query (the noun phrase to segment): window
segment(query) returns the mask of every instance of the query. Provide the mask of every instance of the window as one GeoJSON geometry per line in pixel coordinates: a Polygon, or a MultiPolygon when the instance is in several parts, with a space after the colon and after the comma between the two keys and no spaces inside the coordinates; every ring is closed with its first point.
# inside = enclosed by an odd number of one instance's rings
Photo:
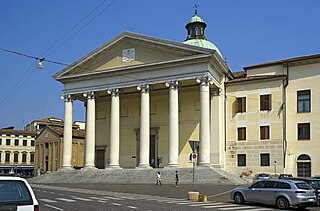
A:
{"type": "Polygon", "coordinates": [[[246,140],[246,127],[241,127],[237,128],[238,132],[238,140],[246,140]]]}
{"type": "Polygon", "coordinates": [[[297,94],[297,111],[298,113],[305,112],[310,112],[311,110],[311,91],[309,90],[306,90],[302,91],[298,91],[297,94]]]}
{"type": "Polygon", "coordinates": [[[33,140],[31,140],[31,146],[35,146],[35,141],[33,140]]]}
{"type": "Polygon", "coordinates": [[[27,146],[27,140],[23,140],[23,146],[27,146]]]}
{"type": "Polygon", "coordinates": [[[246,154],[239,154],[237,155],[238,161],[238,166],[246,166],[246,154]]]}
{"type": "Polygon", "coordinates": [[[269,139],[269,126],[260,126],[260,140],[264,140],[269,139]]]}
{"type": "Polygon", "coordinates": [[[6,139],[6,145],[9,146],[11,145],[11,140],[10,139],[6,139]]]}
{"type": "Polygon", "coordinates": [[[246,112],[246,97],[239,97],[237,98],[236,99],[236,113],[246,112]]]}
{"type": "Polygon", "coordinates": [[[22,162],[25,163],[26,163],[27,158],[26,160],[27,156],[27,155],[28,154],[24,153],[22,155],[22,162]]]}
{"type": "Polygon", "coordinates": [[[17,163],[18,161],[18,152],[15,152],[14,155],[14,162],[17,163]]]}
{"type": "Polygon", "coordinates": [[[5,155],[5,162],[8,163],[10,162],[10,152],[6,152],[5,155]]]}
{"type": "Polygon", "coordinates": [[[297,159],[297,173],[298,177],[310,177],[311,175],[311,158],[307,155],[305,154],[301,154],[297,159]]]}
{"type": "Polygon", "coordinates": [[[264,188],[264,187],[266,183],[266,181],[264,180],[262,181],[260,181],[255,183],[250,187],[255,188],[264,188]]]}
{"type": "Polygon", "coordinates": [[[271,109],[271,94],[267,94],[269,95],[260,95],[260,111],[270,111],[271,109]]]}
{"type": "Polygon", "coordinates": [[[33,163],[34,163],[34,157],[35,157],[34,153],[31,153],[30,156],[30,162],[33,163]]]}
{"type": "Polygon", "coordinates": [[[19,140],[17,139],[15,139],[15,146],[19,146],[19,140]]]}
{"type": "Polygon", "coordinates": [[[298,140],[310,140],[310,123],[299,123],[298,126],[298,140]]]}
{"type": "Polygon", "coordinates": [[[268,153],[261,153],[260,156],[260,166],[270,166],[270,154],[268,153]]]}

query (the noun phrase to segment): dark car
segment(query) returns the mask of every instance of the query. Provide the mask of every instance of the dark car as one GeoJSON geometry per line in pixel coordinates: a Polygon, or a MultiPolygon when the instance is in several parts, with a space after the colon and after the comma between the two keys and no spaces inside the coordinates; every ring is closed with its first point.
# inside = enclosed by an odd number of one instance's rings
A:
{"type": "Polygon", "coordinates": [[[294,176],[291,174],[280,174],[278,178],[280,179],[287,178],[291,178],[294,176]]]}
{"type": "Polygon", "coordinates": [[[317,205],[320,205],[320,179],[304,177],[292,177],[290,178],[284,178],[282,179],[286,179],[298,181],[303,181],[310,185],[315,191],[317,199],[317,205]]]}

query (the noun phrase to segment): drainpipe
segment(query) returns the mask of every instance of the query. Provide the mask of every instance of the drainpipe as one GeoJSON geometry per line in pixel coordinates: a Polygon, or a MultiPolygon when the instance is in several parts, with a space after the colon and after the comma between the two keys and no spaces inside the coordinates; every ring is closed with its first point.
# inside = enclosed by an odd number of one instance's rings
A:
{"type": "Polygon", "coordinates": [[[282,110],[283,118],[283,154],[284,158],[283,167],[284,169],[286,166],[286,157],[287,147],[286,130],[286,89],[289,83],[289,65],[287,61],[286,66],[286,78],[283,82],[283,87],[284,85],[283,92],[283,112],[282,110]]]}

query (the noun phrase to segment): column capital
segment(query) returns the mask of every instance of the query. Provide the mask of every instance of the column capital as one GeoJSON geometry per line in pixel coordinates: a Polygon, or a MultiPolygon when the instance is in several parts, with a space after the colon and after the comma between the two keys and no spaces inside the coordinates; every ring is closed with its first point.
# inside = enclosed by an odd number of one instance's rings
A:
{"type": "Polygon", "coordinates": [[[141,91],[141,93],[148,93],[150,88],[149,89],[149,84],[141,84],[143,85],[138,85],[137,88],[137,90],[141,91]]]}
{"type": "Polygon", "coordinates": [[[65,102],[72,102],[73,100],[71,94],[65,94],[61,95],[60,99],[61,97],[61,101],[62,100],[65,102]]]}
{"type": "Polygon", "coordinates": [[[215,82],[213,82],[213,77],[208,74],[206,74],[204,75],[199,77],[198,76],[196,80],[198,84],[199,83],[201,85],[207,85],[205,86],[211,85],[215,82]]]}
{"type": "Polygon", "coordinates": [[[172,81],[167,81],[165,84],[165,86],[169,88],[170,89],[177,89],[179,84],[179,81],[175,80],[170,80],[172,81]]]}
{"type": "Polygon", "coordinates": [[[107,89],[107,93],[111,95],[111,96],[115,96],[115,97],[119,96],[119,91],[120,93],[119,89],[109,89],[108,91],[107,89]]]}
{"type": "Polygon", "coordinates": [[[83,97],[90,99],[94,99],[95,97],[95,95],[93,91],[88,91],[90,92],[85,92],[83,93],[83,97]]]}

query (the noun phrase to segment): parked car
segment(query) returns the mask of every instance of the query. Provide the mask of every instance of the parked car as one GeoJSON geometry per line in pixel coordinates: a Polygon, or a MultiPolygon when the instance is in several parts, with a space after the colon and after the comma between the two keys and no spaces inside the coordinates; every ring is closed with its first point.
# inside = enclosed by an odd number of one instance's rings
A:
{"type": "Polygon", "coordinates": [[[291,174],[280,174],[278,178],[281,179],[285,178],[289,178],[289,179],[293,177],[293,175],[291,174]]]}
{"type": "Polygon", "coordinates": [[[303,181],[310,185],[315,191],[317,200],[317,205],[320,205],[320,179],[304,177],[294,177],[290,178],[285,178],[288,179],[298,181],[303,181]]]}
{"type": "Polygon", "coordinates": [[[22,211],[20,210],[27,211],[39,211],[39,207],[38,202],[33,191],[31,187],[25,179],[17,177],[4,176],[0,176],[0,210],[13,210],[22,211]]]}
{"type": "Polygon", "coordinates": [[[316,198],[315,193],[311,186],[306,183],[302,181],[287,180],[279,179],[270,179],[258,181],[249,187],[235,188],[231,193],[231,198],[234,202],[238,204],[242,204],[246,202],[250,202],[266,204],[275,206],[280,209],[286,209],[292,206],[298,206],[301,210],[309,206],[313,206],[316,202],[316,198]]]}
{"type": "Polygon", "coordinates": [[[312,176],[312,178],[319,179],[320,179],[320,175],[314,175],[316,176],[312,176]]]}
{"type": "Polygon", "coordinates": [[[271,177],[270,174],[266,173],[259,173],[255,175],[254,179],[255,181],[259,180],[263,180],[268,179],[271,177]]]}

